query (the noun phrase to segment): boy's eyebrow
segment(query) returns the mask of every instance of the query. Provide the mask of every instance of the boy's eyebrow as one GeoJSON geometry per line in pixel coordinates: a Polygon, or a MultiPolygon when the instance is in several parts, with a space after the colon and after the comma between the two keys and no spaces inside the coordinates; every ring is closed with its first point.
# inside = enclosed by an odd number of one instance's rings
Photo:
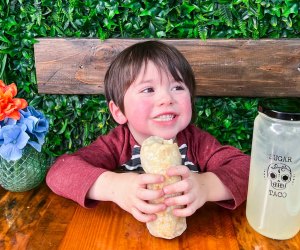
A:
{"type": "Polygon", "coordinates": [[[138,81],[135,81],[134,84],[136,85],[143,84],[152,83],[153,81],[153,79],[151,78],[149,79],[142,79],[138,81]]]}

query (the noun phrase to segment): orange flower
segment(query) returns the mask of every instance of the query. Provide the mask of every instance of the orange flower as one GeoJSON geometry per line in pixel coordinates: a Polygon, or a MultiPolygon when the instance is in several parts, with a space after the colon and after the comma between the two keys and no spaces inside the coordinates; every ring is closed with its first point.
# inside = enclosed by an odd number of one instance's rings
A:
{"type": "Polygon", "coordinates": [[[14,98],[17,94],[17,88],[15,84],[13,83],[9,85],[5,85],[3,81],[1,79],[0,81],[0,121],[4,120],[6,118],[10,118],[18,120],[20,119],[20,115],[19,110],[27,107],[27,101],[24,99],[18,98],[14,98]]]}

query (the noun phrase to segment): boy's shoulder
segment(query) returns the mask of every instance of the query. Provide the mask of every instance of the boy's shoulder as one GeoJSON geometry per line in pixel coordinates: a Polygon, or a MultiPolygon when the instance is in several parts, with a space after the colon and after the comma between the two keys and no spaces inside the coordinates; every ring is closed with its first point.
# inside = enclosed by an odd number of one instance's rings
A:
{"type": "Polygon", "coordinates": [[[100,138],[106,140],[112,140],[116,139],[118,140],[122,140],[126,138],[130,138],[130,133],[129,129],[127,125],[117,125],[117,126],[111,129],[107,134],[101,135],[97,138],[100,138]]]}
{"type": "Polygon", "coordinates": [[[127,125],[125,124],[121,125],[118,125],[114,128],[110,130],[108,134],[104,135],[101,135],[97,138],[99,139],[107,142],[107,143],[111,142],[115,142],[118,144],[123,144],[121,143],[128,145],[126,144],[132,145],[136,144],[136,143],[127,125]]]}
{"type": "Polygon", "coordinates": [[[130,133],[128,126],[125,124],[121,124],[123,125],[118,125],[110,130],[107,135],[119,135],[117,134],[123,135],[121,134],[126,134],[130,133]]]}
{"type": "Polygon", "coordinates": [[[199,127],[194,124],[189,124],[184,130],[179,133],[187,134],[191,134],[195,136],[196,135],[200,134],[207,133],[207,132],[203,130],[199,127]]]}

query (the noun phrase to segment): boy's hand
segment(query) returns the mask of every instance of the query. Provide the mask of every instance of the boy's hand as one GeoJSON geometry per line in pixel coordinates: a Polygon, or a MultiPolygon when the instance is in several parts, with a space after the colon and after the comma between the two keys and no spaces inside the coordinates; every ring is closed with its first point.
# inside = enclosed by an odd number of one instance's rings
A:
{"type": "Polygon", "coordinates": [[[192,172],[185,166],[180,166],[170,167],[167,171],[167,176],[181,176],[182,180],[173,184],[164,187],[163,190],[165,194],[182,193],[181,195],[165,199],[164,203],[168,206],[180,205],[184,208],[178,208],[173,210],[174,215],[181,217],[186,217],[192,215],[196,210],[204,205],[206,201],[214,201],[231,199],[233,197],[229,191],[215,174],[210,172],[206,172],[200,174],[192,172]]]}
{"type": "Polygon", "coordinates": [[[111,200],[117,204],[123,209],[130,213],[138,220],[142,222],[147,222],[157,219],[155,214],[164,210],[168,207],[164,204],[151,204],[147,201],[160,198],[164,196],[163,190],[151,190],[147,189],[147,184],[163,183],[164,178],[162,175],[146,174],[127,173],[117,174],[113,173],[114,175],[111,181],[112,181],[110,185],[113,185],[111,193],[111,200]]]}
{"type": "Polygon", "coordinates": [[[160,198],[164,196],[163,190],[151,190],[147,189],[147,184],[163,183],[164,177],[160,175],[146,174],[125,173],[118,175],[116,185],[117,185],[115,198],[113,201],[119,205],[122,208],[130,213],[138,220],[142,222],[148,222],[156,219],[155,213],[161,212],[166,209],[166,204],[151,204],[147,201],[160,198]]]}
{"type": "Polygon", "coordinates": [[[173,210],[174,215],[182,217],[186,217],[191,215],[200,207],[207,201],[207,191],[205,188],[201,188],[201,185],[198,180],[198,174],[191,172],[186,166],[182,166],[170,167],[167,171],[167,175],[171,177],[172,176],[181,176],[181,181],[169,185],[164,187],[163,190],[165,194],[181,193],[181,195],[165,199],[164,203],[168,206],[173,206],[180,205],[184,207],[173,210]]]}

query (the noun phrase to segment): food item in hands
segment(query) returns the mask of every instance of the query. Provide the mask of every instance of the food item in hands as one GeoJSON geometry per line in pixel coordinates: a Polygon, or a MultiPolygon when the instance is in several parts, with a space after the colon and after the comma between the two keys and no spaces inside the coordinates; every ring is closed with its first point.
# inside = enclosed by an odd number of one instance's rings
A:
{"type": "MultiPolygon", "coordinates": [[[[166,175],[166,171],[169,167],[181,165],[181,156],[177,144],[172,142],[174,140],[165,140],[159,137],[151,136],[144,141],[142,145],[140,154],[142,167],[146,173],[159,174],[164,175],[165,179],[164,183],[156,184],[149,184],[148,189],[156,190],[161,189],[165,186],[176,182],[180,181],[181,177],[175,176],[170,177],[166,175]]],[[[167,239],[171,239],[181,235],[185,230],[187,226],[186,223],[186,218],[182,217],[178,217],[173,215],[173,209],[181,206],[170,206],[164,211],[157,214],[157,220],[147,223],[147,227],[149,231],[153,236],[167,239]]],[[[151,201],[149,203],[162,203],[164,199],[173,196],[180,195],[179,194],[166,195],[162,198],[151,201]]]]}

